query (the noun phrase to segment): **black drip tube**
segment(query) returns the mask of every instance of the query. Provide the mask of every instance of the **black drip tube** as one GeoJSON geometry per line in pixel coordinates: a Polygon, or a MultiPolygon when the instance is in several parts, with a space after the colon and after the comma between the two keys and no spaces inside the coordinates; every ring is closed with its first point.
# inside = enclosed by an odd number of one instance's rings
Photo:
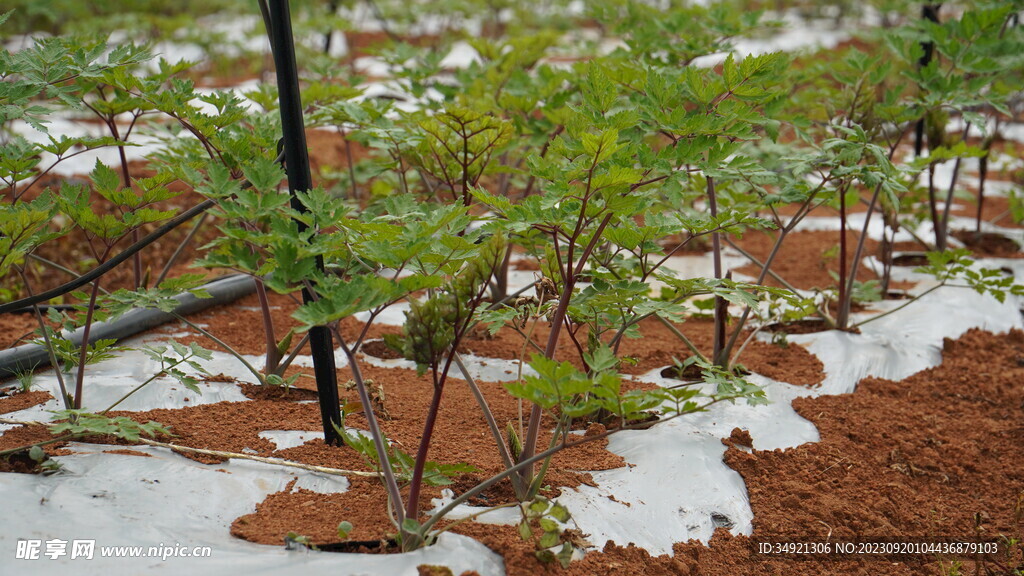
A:
{"type": "MultiPolygon", "coordinates": [[[[199,298],[187,292],[174,297],[180,303],[173,312],[182,316],[195,313],[211,307],[229,303],[255,291],[255,282],[252,277],[245,275],[232,275],[212,281],[203,287],[210,294],[211,298],[199,298]]],[[[173,314],[154,309],[135,309],[110,322],[99,322],[92,325],[89,344],[93,344],[100,339],[121,340],[176,319],[173,314]]],[[[44,345],[28,344],[0,351],[0,381],[50,364],[50,357],[44,345]]],[[[81,346],[83,328],[66,335],[76,346],[81,346]]]]}

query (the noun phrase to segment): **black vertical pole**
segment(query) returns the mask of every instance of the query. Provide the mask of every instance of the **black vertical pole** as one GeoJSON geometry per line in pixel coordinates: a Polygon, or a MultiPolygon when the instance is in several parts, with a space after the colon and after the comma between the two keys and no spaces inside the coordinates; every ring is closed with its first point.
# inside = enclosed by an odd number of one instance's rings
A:
{"type": "MultiPolygon", "coordinates": [[[[915,158],[920,157],[923,151],[924,143],[924,134],[926,121],[923,116],[917,123],[915,127],[915,158]]],[[[939,14],[942,4],[926,4],[922,5],[922,11],[921,16],[922,20],[939,23],[939,14]]],[[[923,68],[929,65],[933,57],[934,49],[934,44],[930,41],[921,43],[923,53],[919,60],[918,64],[919,68],[923,68]]],[[[931,147],[936,143],[929,143],[931,147]]]]}
{"type": "MultiPolygon", "coordinates": [[[[273,46],[282,125],[283,144],[289,187],[293,195],[291,202],[292,208],[301,211],[305,209],[294,194],[298,191],[307,191],[313,188],[303,121],[302,108],[288,0],[269,0],[269,11],[271,28],[269,32],[273,46]]],[[[341,423],[335,364],[333,339],[328,329],[321,326],[310,329],[310,342],[326,444],[338,445],[341,441],[333,426],[341,423]]],[[[307,289],[303,289],[303,302],[310,302],[315,297],[307,289]]],[[[318,258],[317,267],[323,271],[323,259],[318,258]]]]}

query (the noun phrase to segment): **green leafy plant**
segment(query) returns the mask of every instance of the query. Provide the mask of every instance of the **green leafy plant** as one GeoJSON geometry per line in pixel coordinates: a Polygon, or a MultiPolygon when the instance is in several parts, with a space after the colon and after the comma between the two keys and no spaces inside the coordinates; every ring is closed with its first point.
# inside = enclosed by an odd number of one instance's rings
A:
{"type": "Polygon", "coordinates": [[[564,506],[538,496],[535,500],[522,506],[523,517],[518,526],[519,535],[524,540],[533,540],[537,549],[534,553],[540,561],[547,564],[557,561],[563,568],[568,568],[571,561],[574,548],[571,542],[563,541],[564,524],[570,520],[571,516],[568,510],[564,506]],[[535,530],[541,534],[536,535],[535,530]]]}
{"type": "MultiPolygon", "coordinates": [[[[18,271],[30,304],[72,292],[75,288],[92,283],[89,293],[74,292],[73,297],[86,303],[75,314],[53,319],[67,329],[82,327],[82,341],[88,344],[93,323],[111,317],[98,297],[103,292],[102,277],[121,261],[134,260],[134,286],[143,287],[150,274],[143,271],[140,251],[152,241],[206,208],[203,204],[174,219],[174,211],[161,208],[179,193],[170,191],[170,185],[188,170],[164,170],[145,178],[131,178],[125,151],[133,130],[154,116],[172,117],[215,157],[216,144],[207,135],[216,134],[218,128],[238,120],[238,103],[215,96],[198,96],[202,100],[218,106],[219,116],[200,115],[193,86],[174,77],[189,68],[189,64],[160,62],[155,73],[141,74],[137,68],[152,57],[148,51],[129,42],[111,49],[105,42],[78,38],[42,39],[26,50],[0,53],[0,75],[7,79],[0,97],[3,110],[0,124],[22,121],[45,135],[50,114],[87,109],[97,116],[107,129],[109,136],[81,138],[49,135],[36,145],[19,136],[6,142],[0,178],[8,187],[10,195],[1,206],[4,237],[0,244],[0,274],[18,271]],[[75,274],[33,253],[42,244],[57,238],[76,228],[98,266],[71,283],[36,297],[29,284],[29,260],[75,274]],[[77,155],[106,145],[118,148],[121,173],[99,161],[84,183],[66,183],[57,190],[34,191],[39,181],[59,163],[77,155]],[[142,231],[164,221],[164,226],[143,239],[142,231]],[[48,166],[40,164],[44,152],[55,158],[48,166]],[[132,244],[115,256],[115,248],[128,241],[132,244]]],[[[41,315],[37,314],[45,345],[50,348],[53,363],[63,361],[65,369],[76,368],[73,387],[67,387],[62,376],[60,383],[70,407],[82,407],[85,365],[112,351],[110,342],[100,342],[71,349],[67,341],[44,326],[41,315]]],[[[173,263],[173,258],[164,267],[156,282],[162,281],[173,263]]]]}
{"type": "Polygon", "coordinates": [[[70,409],[53,412],[54,421],[46,425],[55,438],[27,445],[0,451],[0,458],[6,458],[19,453],[26,453],[46,470],[53,472],[59,470],[59,463],[49,461],[41,447],[80,438],[100,436],[110,436],[131,442],[137,441],[142,436],[154,437],[160,434],[170,434],[169,430],[158,423],[152,421],[140,423],[124,416],[110,417],[81,410],[70,409]]]}
{"type": "MultiPolygon", "coordinates": [[[[938,282],[916,297],[920,298],[944,286],[972,289],[979,294],[991,296],[1000,302],[1005,302],[1008,296],[1024,296],[1024,285],[1016,283],[1013,277],[1006,274],[1003,270],[977,267],[966,248],[942,252],[930,252],[926,255],[930,264],[916,268],[915,272],[932,275],[938,282]]],[[[896,312],[913,303],[915,299],[883,313],[859,322],[858,326],[896,312]]]]}
{"type": "Polygon", "coordinates": [[[166,376],[172,378],[197,394],[202,394],[198,386],[199,380],[185,372],[186,367],[202,375],[210,374],[197,360],[210,360],[212,356],[211,352],[193,343],[187,346],[171,340],[168,346],[148,346],[143,348],[143,352],[151,359],[160,363],[160,371],[141,383],[108,407],[99,413],[105,414],[117,406],[126,399],[161,376],[166,376]]]}
{"type": "Polygon", "coordinates": [[[1014,7],[1010,4],[965,10],[961,15],[940,20],[938,7],[930,18],[924,18],[893,32],[890,42],[899,57],[918,66],[906,69],[905,76],[919,88],[914,103],[920,115],[916,153],[921,154],[921,133],[926,134],[929,150],[927,158],[929,216],[935,232],[934,245],[937,250],[946,250],[950,215],[963,157],[983,157],[986,151],[963,143],[973,126],[987,132],[990,116],[1009,113],[1006,99],[1020,87],[1021,75],[1003,72],[1014,68],[1009,63],[1018,57],[1023,37],[1018,27],[1008,25],[1009,20],[1016,17],[1014,7]],[[954,161],[953,176],[944,197],[940,197],[934,179],[936,164],[950,160],[954,161]],[[959,142],[953,141],[946,132],[946,124],[953,113],[960,117],[962,129],[959,142]]]}
{"type": "Polygon", "coordinates": [[[284,539],[286,549],[291,550],[295,549],[296,545],[309,549],[316,550],[317,546],[313,545],[311,539],[307,536],[299,534],[293,531],[289,531],[286,535],[284,539]]]}

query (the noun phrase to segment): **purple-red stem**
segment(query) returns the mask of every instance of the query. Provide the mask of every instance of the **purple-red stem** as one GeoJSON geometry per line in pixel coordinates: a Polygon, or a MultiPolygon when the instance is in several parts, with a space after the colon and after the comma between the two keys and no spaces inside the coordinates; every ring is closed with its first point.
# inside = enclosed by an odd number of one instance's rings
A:
{"type": "MultiPolygon", "coordinates": [[[[715,295],[714,300],[714,329],[712,355],[712,360],[715,364],[726,368],[727,359],[721,358],[725,341],[727,306],[723,297],[715,295]]],[[[716,230],[712,235],[712,245],[714,278],[719,281],[722,277],[722,267],[720,233],[716,230]]],[[[717,201],[714,178],[708,175],[707,180],[707,192],[711,216],[716,219],[718,213],[717,201]]]]}
{"type": "Polygon", "coordinates": [[[347,131],[342,127],[338,127],[345,144],[345,150],[348,170],[350,179],[352,199],[358,199],[358,191],[354,166],[354,161],[351,147],[351,143],[348,138],[347,131]]]}
{"type": "MultiPolygon", "coordinates": [[[[596,230],[592,239],[582,254],[574,270],[570,270],[560,297],[558,306],[552,318],[552,323],[545,351],[545,356],[550,359],[554,358],[560,333],[562,329],[576,279],[582,272],[584,266],[591,253],[596,246],[604,230],[614,215],[609,212],[603,219],[596,230]]],[[[530,459],[535,454],[542,414],[541,406],[534,404],[531,410],[529,422],[522,452],[519,458],[520,462],[530,459]]],[[[533,466],[527,466],[521,472],[522,477],[528,482],[533,475],[533,466]]],[[[567,261],[567,269],[572,266],[572,261],[567,261]]],[[[575,244],[575,235],[569,245],[575,244]]]]}
{"type": "Polygon", "coordinates": [[[979,159],[979,182],[978,197],[976,215],[976,234],[980,235],[984,201],[985,199],[984,192],[988,169],[988,162],[989,154],[987,149],[985,155],[979,159]]]}
{"type": "Polygon", "coordinates": [[[928,169],[928,194],[930,214],[935,233],[936,245],[936,250],[943,251],[945,248],[945,238],[940,235],[940,222],[938,213],[934,179],[935,171],[935,164],[929,164],[928,169]]]}
{"type": "Polygon", "coordinates": [[[372,408],[372,402],[366,387],[354,350],[348,347],[341,335],[341,330],[334,326],[333,331],[342,349],[349,361],[349,364],[367,423],[378,457],[382,477],[390,499],[394,508],[397,522],[400,531],[406,517],[399,488],[391,465],[391,461],[384,441],[384,437],[372,408]]]}
{"type": "Polygon", "coordinates": [[[444,385],[444,377],[439,381],[435,373],[434,391],[418,449],[412,477],[407,505],[407,517],[415,519],[419,513],[419,501],[423,475],[427,459],[427,455],[432,438],[441,402],[444,385]]]}
{"type": "MultiPolygon", "coordinates": [[[[941,247],[940,245],[939,223],[936,223],[936,237],[937,249],[941,251],[945,250],[948,244],[949,226],[950,213],[953,202],[954,194],[962,163],[962,157],[957,157],[954,163],[953,173],[951,177],[951,181],[946,196],[941,223],[941,247]]],[[[971,125],[968,121],[965,125],[962,137],[963,142],[967,140],[971,125]]]]}
{"type": "MultiPolygon", "coordinates": [[[[443,391],[449,373],[456,354],[474,313],[488,285],[486,281],[481,284],[480,290],[471,301],[464,317],[459,313],[459,318],[465,318],[466,322],[456,331],[449,353],[442,369],[439,374],[435,363],[433,371],[434,392],[421,439],[417,452],[410,484],[410,490],[407,506],[407,517],[417,519],[419,514],[419,502],[424,472],[437,418],[439,414],[443,391]]],[[[498,263],[492,262],[492,272],[498,263]]],[[[462,303],[456,303],[460,308],[462,303]]]]}
{"type": "Polygon", "coordinates": [[[866,212],[864,225],[856,246],[851,264],[847,286],[847,292],[848,298],[844,299],[840,299],[837,320],[837,326],[841,329],[846,328],[849,321],[849,317],[852,301],[852,293],[863,251],[864,245],[868,236],[868,227],[879,196],[881,191],[881,184],[877,184],[875,188],[873,195],[866,212]]]}
{"type": "Polygon", "coordinates": [[[79,362],[76,379],[74,405],[74,409],[81,409],[82,405],[84,375],[86,363],[88,356],[90,330],[100,285],[100,278],[93,282],[93,287],[91,292],[83,331],[79,362]]]}
{"type": "Polygon", "coordinates": [[[838,300],[840,307],[839,317],[837,320],[837,327],[840,329],[845,329],[845,320],[842,316],[842,307],[847,298],[847,269],[846,265],[847,245],[847,240],[846,236],[847,228],[846,195],[846,187],[842,187],[840,191],[840,243],[839,266],[839,289],[838,300]]]}
{"type": "MultiPolygon", "coordinates": [[[[131,184],[130,175],[124,146],[117,146],[121,165],[123,185],[126,189],[131,189],[131,184]]],[[[141,252],[138,252],[133,255],[133,267],[134,285],[136,289],[142,287],[142,265],[141,252]]],[[[112,117],[108,119],[107,124],[114,138],[119,141],[121,140],[115,119],[112,117]]],[[[131,231],[133,244],[138,242],[140,238],[140,233],[137,227],[131,231]]]]}
{"type": "Polygon", "coordinates": [[[265,335],[266,354],[264,372],[266,376],[276,371],[282,356],[281,352],[278,350],[270,307],[269,300],[264,283],[261,279],[257,278],[255,280],[256,291],[260,305],[262,321],[265,335]]]}

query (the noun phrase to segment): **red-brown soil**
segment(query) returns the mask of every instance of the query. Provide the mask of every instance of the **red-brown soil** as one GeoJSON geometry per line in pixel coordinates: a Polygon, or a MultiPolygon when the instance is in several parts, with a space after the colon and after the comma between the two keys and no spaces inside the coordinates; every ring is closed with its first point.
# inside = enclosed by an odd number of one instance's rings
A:
{"type": "MultiPolygon", "coordinates": [[[[323,522],[326,517],[317,507],[305,502],[318,501],[321,495],[301,490],[293,494],[288,490],[271,496],[256,508],[255,513],[239,519],[231,529],[236,536],[262,543],[278,543],[289,530],[299,532],[320,543],[335,541],[337,523],[346,519],[356,527],[350,535],[355,540],[374,539],[386,534],[390,527],[384,507],[367,504],[387,500],[381,482],[373,478],[351,477],[351,493],[330,496],[323,506],[340,514],[333,524],[323,522]],[[281,510],[299,510],[304,514],[298,519],[281,510]]],[[[468,387],[460,380],[453,379],[446,385],[444,402],[431,448],[431,458],[449,464],[464,462],[473,465],[478,471],[459,478],[451,488],[462,491],[501,470],[501,464],[496,447],[468,387]]],[[[188,435],[175,441],[188,444],[205,441],[220,443],[219,434],[226,435],[233,446],[253,448],[263,454],[293,459],[308,463],[344,469],[367,469],[361,457],[349,449],[326,446],[322,441],[313,441],[302,446],[273,452],[266,441],[259,442],[254,436],[264,428],[318,430],[319,414],[317,405],[280,401],[270,408],[271,402],[260,401],[268,406],[255,417],[263,422],[246,422],[242,439],[234,432],[189,428],[188,435]]],[[[414,452],[419,441],[430,397],[431,383],[409,371],[363,366],[363,375],[384,390],[384,411],[376,410],[386,435],[405,452],[414,452]]],[[[604,441],[598,441],[561,454],[555,460],[547,480],[551,487],[572,486],[591,482],[589,474],[577,471],[614,468],[622,465],[621,458],[606,451],[604,441]]],[[[499,425],[515,421],[519,403],[502,390],[501,384],[478,382],[499,425]]],[[[510,495],[510,486],[500,485],[482,496],[500,502],[510,495]]],[[[349,417],[346,424],[356,428],[366,429],[365,420],[357,414],[349,417]]],[[[421,505],[430,508],[429,499],[441,495],[437,487],[425,491],[421,505]]],[[[163,421],[164,414],[148,413],[143,417],[163,421]]],[[[339,380],[345,382],[350,376],[346,369],[339,371],[339,380]]],[[[224,427],[233,430],[234,418],[224,418],[224,427]]],[[[342,391],[348,401],[355,400],[355,391],[342,391]]],[[[238,410],[253,410],[244,403],[236,406],[238,410]]],[[[552,488],[544,493],[553,497],[559,492],[552,488]]],[[[177,434],[182,435],[183,429],[175,428],[177,434]]]]}
{"type": "Polygon", "coordinates": [[[972,230],[954,230],[951,235],[962,242],[974,254],[988,257],[1007,258],[1019,258],[1024,256],[1020,250],[1020,246],[1016,241],[1001,234],[990,232],[977,233],[972,230]]]}
{"type": "MultiPolygon", "coordinates": [[[[794,287],[800,289],[827,288],[835,286],[836,282],[828,272],[839,273],[839,248],[840,236],[837,231],[790,232],[769,269],[794,287]]],[[[763,264],[770,253],[777,233],[752,232],[733,242],[763,264]]],[[[850,270],[859,233],[847,231],[847,270],[850,270]]],[[[873,271],[862,265],[858,267],[857,278],[860,282],[878,278],[873,271]]],[[[761,273],[761,266],[749,264],[737,269],[737,271],[756,278],[761,273]]],[[[877,241],[867,239],[862,253],[867,256],[876,252],[877,241]]],[[[773,286],[782,286],[777,280],[769,275],[765,283],[773,286]]]]}
{"type": "Polygon", "coordinates": [[[35,391],[21,392],[16,388],[3,389],[0,396],[0,414],[5,414],[22,410],[45,402],[53,398],[48,392],[42,391],[35,391]]]}
{"type": "Polygon", "coordinates": [[[112,449],[108,450],[104,450],[104,453],[125,455],[142,457],[151,458],[152,455],[142,452],[136,450],[126,449],[112,449]]]}
{"type": "Polygon", "coordinates": [[[24,344],[37,337],[34,331],[39,327],[36,318],[33,314],[22,313],[14,314],[13,313],[0,316],[0,325],[3,329],[0,332],[0,349],[3,349],[24,344]]]}

